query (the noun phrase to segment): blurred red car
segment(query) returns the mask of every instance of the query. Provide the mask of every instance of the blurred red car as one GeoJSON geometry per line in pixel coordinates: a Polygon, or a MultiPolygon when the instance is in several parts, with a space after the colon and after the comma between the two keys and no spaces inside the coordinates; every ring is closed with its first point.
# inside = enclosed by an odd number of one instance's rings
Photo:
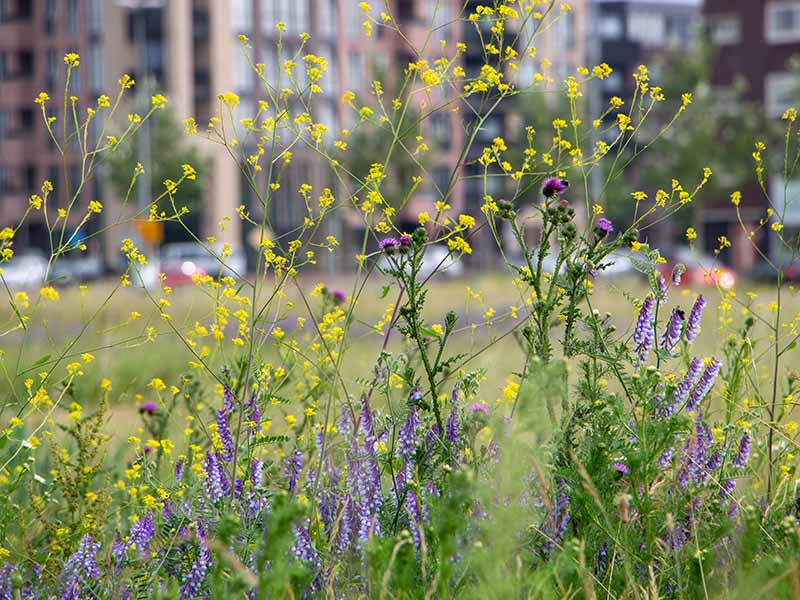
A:
{"type": "Polygon", "coordinates": [[[171,287],[177,287],[187,285],[193,285],[193,276],[205,276],[206,272],[195,262],[190,260],[166,260],[161,262],[160,267],[165,276],[164,284],[171,287]]]}
{"type": "Polygon", "coordinates": [[[689,247],[679,249],[665,255],[668,262],[660,267],[661,274],[669,281],[672,275],[673,269],[680,263],[686,268],[681,278],[681,286],[718,286],[723,289],[730,289],[736,284],[736,274],[732,269],[725,265],[717,258],[690,249],[689,247]]]}

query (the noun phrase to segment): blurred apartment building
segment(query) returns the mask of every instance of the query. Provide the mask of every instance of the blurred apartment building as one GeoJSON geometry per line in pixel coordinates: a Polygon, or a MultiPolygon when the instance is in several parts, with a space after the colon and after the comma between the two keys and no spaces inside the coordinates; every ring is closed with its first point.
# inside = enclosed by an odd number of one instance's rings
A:
{"type": "MultiPolygon", "coordinates": [[[[253,62],[265,64],[270,79],[279,73],[276,22],[286,23],[282,52],[285,59],[300,46],[299,33],[311,34],[306,50],[328,58],[328,73],[321,83],[324,93],[315,98],[313,119],[328,124],[331,134],[355,124],[352,109],[339,101],[343,90],[352,90],[370,102],[370,86],[376,74],[399,73],[417,56],[401,38],[377,27],[372,39],[365,37],[360,27],[364,19],[356,0],[0,0],[0,225],[15,224],[26,208],[28,196],[39,188],[43,179],[51,179],[66,200],[58,155],[49,145],[47,132],[32,101],[40,90],[60,90],[65,70],[61,57],[67,52],[79,52],[82,61],[71,82],[70,91],[86,103],[114,88],[121,73],[131,73],[140,88],[146,81],[151,85],[147,92],[164,91],[179,119],[193,115],[202,126],[218,109],[217,93],[234,90],[241,98],[236,117],[252,116],[265,93],[242,53],[237,36],[245,33],[251,41],[253,62]]],[[[242,203],[258,214],[258,207],[236,164],[225,151],[203,143],[203,150],[211,154],[211,172],[207,174],[204,232],[237,243],[247,235],[236,217],[221,236],[215,225],[242,203]]],[[[431,60],[437,56],[439,39],[446,39],[452,48],[461,38],[461,24],[456,21],[463,4],[460,0],[393,0],[392,9],[412,45],[421,48],[431,25],[437,30],[428,46],[431,60]]],[[[332,184],[323,164],[310,153],[298,152],[270,208],[269,221],[276,233],[286,232],[301,223],[305,212],[296,192],[301,183],[332,184]]],[[[431,182],[415,199],[410,211],[434,202],[436,188],[444,189],[461,145],[461,114],[443,111],[431,116],[429,126],[438,141],[429,168],[431,182]]],[[[19,236],[20,242],[45,245],[43,225],[33,220],[19,236]]],[[[97,182],[90,194],[107,202],[110,191],[97,182]]],[[[451,196],[453,206],[462,204],[461,183],[451,196]]],[[[358,226],[352,219],[339,224],[340,229],[358,226]]],[[[72,161],[69,169],[78,169],[77,161],[72,161]]]]}
{"type": "MultiPolygon", "coordinates": [[[[772,0],[757,2],[749,0],[706,0],[703,12],[709,42],[716,47],[715,63],[712,72],[712,83],[719,92],[743,83],[745,99],[762,106],[767,114],[777,121],[788,107],[797,107],[800,96],[800,75],[791,59],[800,56],[800,0],[772,0]]],[[[705,239],[716,240],[719,235],[726,235],[733,243],[731,261],[738,269],[749,269],[758,257],[738,223],[735,208],[725,199],[720,199],[718,203],[707,208],[703,215],[705,239]]],[[[784,198],[788,199],[786,210],[785,235],[793,235],[800,231],[800,181],[791,181],[784,196],[782,167],[764,174],[775,210],[779,215],[784,209],[784,198]]],[[[743,189],[740,213],[748,229],[755,229],[768,207],[767,200],[756,183],[743,189]]],[[[773,254],[776,248],[770,245],[770,236],[763,235],[759,241],[763,251],[773,254]]],[[[783,156],[783,147],[773,150],[778,155],[783,156]]]]}

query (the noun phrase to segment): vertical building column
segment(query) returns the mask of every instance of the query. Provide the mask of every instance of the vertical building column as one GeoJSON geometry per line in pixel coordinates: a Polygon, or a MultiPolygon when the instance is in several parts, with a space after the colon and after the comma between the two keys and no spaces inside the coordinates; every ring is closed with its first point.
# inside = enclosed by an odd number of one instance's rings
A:
{"type": "MultiPolygon", "coordinates": [[[[242,239],[242,223],[235,210],[241,203],[241,179],[239,167],[223,146],[215,144],[211,150],[212,172],[206,200],[206,235],[215,236],[218,240],[239,245],[242,239]],[[218,224],[226,217],[231,218],[224,231],[219,230],[218,224]]],[[[232,21],[232,13],[228,2],[210,0],[208,4],[209,22],[209,59],[212,106],[212,115],[216,114],[222,118],[228,118],[225,114],[219,115],[219,104],[216,98],[219,94],[231,91],[233,87],[233,63],[236,44],[232,21]]],[[[230,127],[226,127],[226,131],[230,131],[230,127]]]]}
{"type": "Polygon", "coordinates": [[[182,120],[193,115],[194,82],[192,0],[171,0],[166,4],[167,56],[168,63],[166,76],[170,99],[170,103],[177,117],[182,120]]]}

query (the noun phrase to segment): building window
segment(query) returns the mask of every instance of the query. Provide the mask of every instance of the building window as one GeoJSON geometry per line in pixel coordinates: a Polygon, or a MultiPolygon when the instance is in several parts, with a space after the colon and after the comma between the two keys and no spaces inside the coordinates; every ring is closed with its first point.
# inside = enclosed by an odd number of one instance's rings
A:
{"type": "Polygon", "coordinates": [[[58,64],[55,49],[51,48],[46,51],[46,78],[47,86],[50,90],[54,88],[58,77],[58,64]]]}
{"type": "Polygon", "coordinates": [[[574,13],[570,12],[559,15],[555,24],[555,42],[556,48],[560,51],[571,50],[575,45],[575,22],[574,13]]]}
{"type": "Polygon", "coordinates": [[[432,172],[432,177],[434,186],[434,190],[437,195],[444,195],[448,190],[450,178],[450,170],[446,167],[435,167],[432,172]]]}
{"type": "Polygon", "coordinates": [[[33,0],[18,0],[17,11],[16,19],[27,20],[32,19],[33,13],[33,0]]]}
{"type": "Polygon", "coordinates": [[[45,5],[45,32],[52,35],[55,31],[57,19],[57,9],[56,0],[46,0],[45,5]]]}
{"type": "Polygon", "coordinates": [[[0,81],[5,80],[10,78],[9,65],[8,55],[7,52],[0,52],[0,81]]]}
{"type": "Polygon", "coordinates": [[[77,0],[67,0],[67,33],[70,35],[77,35],[78,31],[78,9],[77,0]]]}
{"type": "Polygon", "coordinates": [[[11,9],[10,4],[11,0],[0,0],[0,24],[11,20],[11,9]]]}
{"type": "Polygon", "coordinates": [[[233,23],[234,33],[238,34],[250,32],[253,18],[252,5],[251,0],[234,0],[233,5],[233,23]]]}
{"type": "Polygon", "coordinates": [[[445,150],[449,150],[451,145],[450,132],[450,117],[448,113],[444,112],[436,112],[431,117],[431,122],[432,136],[435,141],[438,148],[445,150]]]}
{"type": "Polygon", "coordinates": [[[100,33],[102,30],[102,22],[103,18],[102,7],[103,0],[89,0],[89,7],[88,24],[89,32],[93,34],[100,33]]]}
{"type": "Polygon", "coordinates": [[[348,85],[354,90],[360,90],[362,86],[362,61],[361,54],[356,51],[351,51],[349,54],[349,62],[348,85]]]}
{"type": "Polygon", "coordinates": [[[253,84],[253,72],[247,59],[243,52],[236,52],[234,60],[234,83],[236,91],[241,94],[247,94],[252,92],[253,84]]]}
{"type": "Polygon", "coordinates": [[[34,55],[32,51],[28,50],[23,50],[18,53],[17,62],[17,76],[24,79],[28,79],[32,77],[34,72],[34,55]]]}
{"type": "Polygon", "coordinates": [[[317,3],[318,11],[317,20],[318,26],[317,28],[320,35],[325,38],[331,38],[336,28],[336,14],[335,10],[336,6],[334,0],[318,0],[317,3]]]}
{"type": "Polygon", "coordinates": [[[598,25],[598,33],[602,39],[613,40],[622,38],[624,29],[622,20],[619,15],[613,14],[608,14],[601,16],[598,25]]]}
{"type": "Polygon", "coordinates": [[[711,18],[709,22],[709,35],[711,43],[716,46],[735,45],[741,43],[741,20],[738,15],[732,14],[730,15],[721,15],[711,18]]]}
{"type": "Polygon", "coordinates": [[[777,117],[781,116],[788,108],[796,103],[797,92],[799,87],[798,77],[793,74],[784,72],[768,73],[765,78],[765,87],[764,91],[765,105],[765,109],[770,116],[777,117]]]}
{"type": "Polygon", "coordinates": [[[93,44],[90,48],[90,79],[92,91],[99,92],[103,90],[103,65],[102,50],[100,44],[93,44]]]}
{"type": "Polygon", "coordinates": [[[0,166],[0,193],[8,193],[13,190],[11,169],[7,167],[0,166]]]}
{"type": "Polygon", "coordinates": [[[659,47],[664,45],[666,41],[666,24],[664,15],[653,11],[646,11],[636,10],[629,13],[627,26],[628,36],[631,40],[637,41],[643,45],[649,47],[659,47]]]}
{"type": "Polygon", "coordinates": [[[414,0],[399,0],[397,10],[398,19],[403,20],[410,20],[414,18],[414,0]]]}
{"type": "Polygon", "coordinates": [[[18,128],[24,133],[29,132],[33,129],[34,125],[34,114],[32,109],[28,108],[23,108],[19,110],[18,121],[18,128]]]}
{"type": "Polygon", "coordinates": [[[12,132],[11,119],[11,113],[4,111],[0,111],[0,140],[2,140],[10,137],[12,132]]]}
{"type": "Polygon", "coordinates": [[[779,2],[771,2],[766,5],[765,24],[765,37],[768,42],[773,44],[795,42],[800,41],[800,2],[796,1],[781,1],[779,2]]]}

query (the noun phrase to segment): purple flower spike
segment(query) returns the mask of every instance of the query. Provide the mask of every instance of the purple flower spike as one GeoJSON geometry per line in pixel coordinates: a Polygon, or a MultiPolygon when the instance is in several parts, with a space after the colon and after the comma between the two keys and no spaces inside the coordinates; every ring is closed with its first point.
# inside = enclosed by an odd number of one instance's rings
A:
{"type": "Polygon", "coordinates": [[[638,316],[633,336],[633,341],[635,345],[634,350],[638,355],[640,362],[645,362],[654,341],[653,321],[654,298],[648,295],[644,300],[638,316]]]}
{"type": "Polygon", "coordinates": [[[448,441],[452,444],[457,444],[459,437],[459,423],[460,411],[458,406],[454,405],[448,418],[445,428],[448,441]]]}
{"type": "Polygon", "coordinates": [[[400,242],[396,239],[392,237],[389,237],[384,239],[379,242],[379,249],[386,251],[390,251],[399,246],[400,242]]]}
{"type": "Polygon", "coordinates": [[[92,537],[87,534],[82,538],[77,550],[66,562],[59,578],[65,585],[58,600],[78,600],[85,597],[84,593],[89,591],[90,584],[93,596],[100,589],[99,582],[101,578],[101,573],[97,565],[96,556],[101,544],[94,541],[92,537]]]}
{"type": "Polygon", "coordinates": [[[599,230],[604,233],[610,233],[614,231],[614,227],[612,221],[605,217],[600,217],[597,221],[596,225],[599,230]]]}
{"type": "Polygon", "coordinates": [[[680,286],[683,273],[685,272],[685,265],[678,263],[673,269],[671,275],[672,285],[676,286],[680,286]]]}
{"type": "Polygon", "coordinates": [[[611,464],[611,469],[623,475],[628,475],[629,471],[628,467],[622,462],[615,462],[611,464]]]}
{"type": "Polygon", "coordinates": [[[710,391],[721,368],[721,360],[714,358],[705,370],[692,391],[687,406],[687,410],[693,410],[705,397],[710,391]]]}
{"type": "Polygon", "coordinates": [[[677,406],[681,406],[687,401],[690,391],[695,384],[702,368],[703,362],[698,358],[694,358],[691,362],[686,373],[677,386],[673,394],[669,408],[670,409],[661,416],[669,417],[672,414],[677,406]]]}
{"type": "Polygon", "coordinates": [[[397,443],[397,455],[404,458],[408,461],[416,450],[417,444],[417,431],[420,421],[418,411],[416,407],[412,407],[406,419],[405,423],[398,434],[397,443]]]}
{"type": "Polygon", "coordinates": [[[158,407],[155,402],[146,402],[139,406],[139,413],[142,414],[153,415],[156,411],[158,407]]]}
{"type": "Polygon", "coordinates": [[[556,196],[564,193],[569,185],[568,181],[555,177],[549,177],[543,181],[542,191],[543,195],[548,198],[552,198],[556,196]]]}
{"type": "Polygon", "coordinates": [[[201,543],[200,551],[189,572],[183,576],[180,597],[181,600],[193,599],[199,597],[202,591],[204,582],[211,562],[211,554],[209,550],[205,545],[201,543]]]}
{"type": "Polygon", "coordinates": [[[702,318],[702,313],[707,303],[703,296],[699,295],[692,308],[688,319],[685,334],[685,338],[688,342],[692,342],[697,336],[700,330],[700,326],[702,318]]]}
{"type": "Polygon", "coordinates": [[[669,353],[673,349],[680,339],[685,318],[684,312],[678,308],[674,308],[671,314],[665,329],[660,340],[660,346],[669,353]]]}
{"type": "Polygon", "coordinates": [[[741,469],[745,467],[750,453],[751,442],[751,438],[750,434],[746,432],[742,438],[740,443],[738,452],[733,462],[734,466],[741,469]]]}
{"type": "Polygon", "coordinates": [[[235,453],[234,450],[234,444],[231,433],[230,427],[228,421],[227,414],[224,408],[217,411],[217,433],[219,434],[222,445],[222,457],[224,461],[230,463],[233,459],[235,453]]]}
{"type": "Polygon", "coordinates": [[[289,479],[289,492],[293,492],[296,488],[300,473],[303,467],[302,452],[298,449],[295,450],[291,456],[285,459],[284,473],[289,479]]]}

